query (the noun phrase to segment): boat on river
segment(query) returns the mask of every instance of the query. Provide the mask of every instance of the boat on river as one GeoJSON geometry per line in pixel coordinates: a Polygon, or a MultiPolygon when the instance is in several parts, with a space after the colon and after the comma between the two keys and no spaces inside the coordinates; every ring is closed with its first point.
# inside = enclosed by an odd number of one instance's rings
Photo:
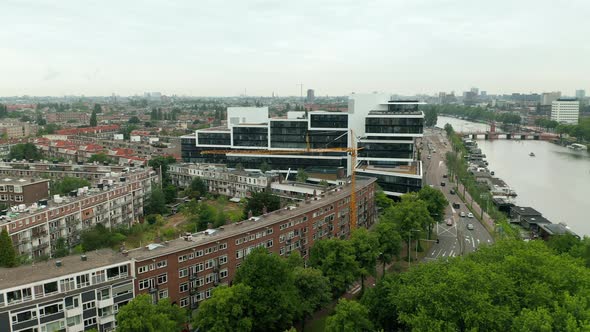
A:
{"type": "Polygon", "coordinates": [[[567,146],[567,148],[578,151],[583,150],[587,150],[587,146],[581,144],[575,143],[572,144],[567,146]]]}
{"type": "Polygon", "coordinates": [[[530,152],[529,156],[534,157],[535,157],[535,154],[532,152],[530,152]]]}

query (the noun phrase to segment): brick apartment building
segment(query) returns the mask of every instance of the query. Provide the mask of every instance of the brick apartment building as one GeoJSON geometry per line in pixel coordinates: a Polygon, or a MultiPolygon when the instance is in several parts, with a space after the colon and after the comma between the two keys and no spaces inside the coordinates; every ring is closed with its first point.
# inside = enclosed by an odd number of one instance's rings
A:
{"type": "MultiPolygon", "coordinates": [[[[330,191],[319,197],[283,209],[244,221],[223,226],[217,229],[211,229],[176,240],[148,245],[144,248],[132,250],[124,253],[134,262],[136,279],[136,294],[146,293],[151,295],[155,301],[167,297],[182,307],[196,308],[199,302],[211,296],[211,292],[215,286],[230,283],[243,259],[256,247],[265,247],[271,252],[284,256],[298,250],[303,258],[308,259],[310,249],[315,241],[326,238],[346,238],[349,234],[349,209],[351,186],[347,185],[330,191]]],[[[358,227],[368,227],[375,222],[375,179],[359,177],[356,182],[358,222],[358,227]]]]}
{"type": "Polygon", "coordinates": [[[47,199],[49,196],[49,184],[50,180],[39,178],[11,178],[5,177],[0,179],[0,203],[6,204],[8,206],[13,206],[23,204],[31,204],[43,199],[47,199]]]}
{"type": "MultiPolygon", "coordinates": [[[[219,285],[231,284],[237,269],[245,257],[256,247],[266,247],[270,251],[283,256],[297,250],[307,259],[309,250],[315,241],[326,238],[346,238],[349,233],[349,209],[351,186],[347,185],[332,190],[320,196],[283,209],[244,221],[189,235],[168,242],[151,244],[146,247],[119,253],[106,249],[88,253],[82,256],[72,256],[33,265],[8,269],[0,267],[0,331],[16,332],[27,331],[81,331],[96,327],[100,331],[112,331],[116,326],[115,316],[119,309],[139,293],[150,294],[155,302],[163,298],[169,298],[181,307],[196,308],[199,302],[211,296],[212,289],[219,285]]],[[[368,227],[375,222],[375,179],[359,177],[356,182],[358,222],[358,227],[368,227]]]]}
{"type": "Polygon", "coordinates": [[[65,163],[41,162],[34,162],[18,161],[14,162],[8,161],[0,161],[0,177],[41,177],[56,180],[60,180],[66,177],[73,177],[85,179],[91,182],[98,181],[112,172],[121,173],[130,167],[115,165],[88,164],[80,163],[65,163]]]}

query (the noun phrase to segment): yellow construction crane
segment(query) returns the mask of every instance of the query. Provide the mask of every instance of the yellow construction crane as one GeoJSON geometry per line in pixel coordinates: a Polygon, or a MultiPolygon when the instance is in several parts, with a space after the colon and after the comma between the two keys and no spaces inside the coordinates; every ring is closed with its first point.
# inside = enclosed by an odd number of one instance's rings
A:
{"type": "Polygon", "coordinates": [[[303,149],[281,150],[211,150],[201,151],[201,154],[256,154],[279,155],[284,155],[306,153],[319,153],[338,152],[350,154],[351,158],[351,184],[350,207],[350,225],[351,231],[355,229],[357,225],[356,185],[355,172],[358,149],[359,150],[364,149],[362,148],[309,148],[309,139],[306,134],[307,148],[303,149]]]}

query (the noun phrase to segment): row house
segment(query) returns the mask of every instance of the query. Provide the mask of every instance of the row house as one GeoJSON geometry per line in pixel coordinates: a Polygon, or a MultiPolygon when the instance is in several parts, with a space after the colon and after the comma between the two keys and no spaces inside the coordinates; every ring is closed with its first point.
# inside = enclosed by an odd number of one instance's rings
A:
{"type": "Polygon", "coordinates": [[[39,201],[30,206],[20,206],[17,211],[11,211],[0,219],[0,227],[6,227],[17,253],[35,258],[52,255],[59,238],[64,238],[71,248],[80,242],[80,236],[82,231],[101,224],[108,228],[124,226],[129,227],[143,215],[145,196],[151,192],[152,181],[157,181],[156,173],[152,170],[143,169],[121,174],[113,178],[105,178],[94,188],[81,188],[64,197],[55,194],[52,200],[39,201]]]}
{"type": "Polygon", "coordinates": [[[275,174],[256,172],[250,172],[228,169],[225,165],[213,164],[194,164],[187,163],[181,164],[170,165],[168,170],[172,183],[177,186],[183,188],[187,188],[195,177],[199,177],[206,183],[209,192],[231,197],[236,197],[241,198],[248,197],[253,192],[259,192],[271,187],[272,182],[279,182],[279,174],[275,174]]]}
{"type": "Polygon", "coordinates": [[[43,161],[34,162],[22,161],[0,161],[0,177],[27,177],[36,178],[41,177],[56,180],[60,180],[66,177],[73,177],[85,179],[93,183],[113,172],[121,173],[131,169],[125,166],[111,165],[75,163],[62,163],[43,161]]]}

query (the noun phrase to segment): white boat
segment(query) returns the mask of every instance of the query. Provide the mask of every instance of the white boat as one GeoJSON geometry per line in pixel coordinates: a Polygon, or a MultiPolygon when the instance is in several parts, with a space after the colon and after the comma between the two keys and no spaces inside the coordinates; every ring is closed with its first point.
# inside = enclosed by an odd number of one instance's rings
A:
{"type": "Polygon", "coordinates": [[[567,146],[567,148],[579,151],[582,150],[587,150],[587,146],[581,144],[575,143],[572,144],[567,146]]]}
{"type": "Polygon", "coordinates": [[[535,157],[535,155],[532,151],[529,155],[529,156],[534,157],[535,157]]]}

